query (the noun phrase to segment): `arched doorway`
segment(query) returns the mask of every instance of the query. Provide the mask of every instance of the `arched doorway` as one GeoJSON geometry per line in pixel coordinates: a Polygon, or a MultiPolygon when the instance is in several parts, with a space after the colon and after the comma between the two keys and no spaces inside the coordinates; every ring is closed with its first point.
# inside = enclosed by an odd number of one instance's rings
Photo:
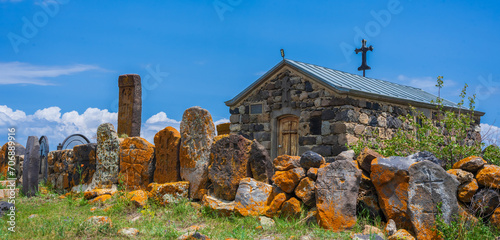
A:
{"type": "Polygon", "coordinates": [[[292,115],[286,115],[279,118],[278,121],[278,155],[285,155],[298,156],[298,129],[299,117],[292,115]]]}

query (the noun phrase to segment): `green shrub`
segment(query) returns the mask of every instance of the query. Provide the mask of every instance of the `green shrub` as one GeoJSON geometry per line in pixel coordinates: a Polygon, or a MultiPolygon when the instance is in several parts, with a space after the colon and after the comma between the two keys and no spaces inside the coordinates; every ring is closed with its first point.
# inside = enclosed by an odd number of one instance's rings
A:
{"type": "MultiPolygon", "coordinates": [[[[384,140],[378,137],[370,140],[367,136],[362,137],[359,141],[348,147],[354,150],[358,154],[365,147],[370,147],[385,156],[407,156],[419,151],[427,151],[431,152],[438,158],[444,161],[449,169],[456,162],[468,156],[481,154],[482,142],[470,139],[470,133],[474,130],[473,127],[475,123],[474,114],[475,95],[468,98],[469,102],[469,110],[463,108],[467,87],[466,83],[460,95],[461,99],[458,110],[444,110],[442,99],[439,96],[435,102],[438,114],[432,118],[428,118],[424,113],[410,106],[410,113],[405,116],[398,116],[403,123],[401,127],[394,132],[392,138],[384,140]]],[[[441,75],[438,80],[437,87],[441,88],[443,84],[441,75]]]]}
{"type": "Polygon", "coordinates": [[[483,158],[490,163],[497,165],[500,165],[500,149],[499,147],[494,145],[490,145],[484,149],[483,158]]]}

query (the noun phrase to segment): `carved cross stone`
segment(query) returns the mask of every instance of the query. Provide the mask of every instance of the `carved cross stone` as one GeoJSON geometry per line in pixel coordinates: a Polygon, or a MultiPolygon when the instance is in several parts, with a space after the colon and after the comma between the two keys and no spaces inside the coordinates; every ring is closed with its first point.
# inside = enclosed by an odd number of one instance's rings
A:
{"type": "Polygon", "coordinates": [[[139,75],[133,74],[128,74],[119,76],[119,100],[118,123],[118,135],[126,134],[130,137],[136,137],[140,136],[141,123],[142,105],[142,96],[141,79],[139,75]]]}

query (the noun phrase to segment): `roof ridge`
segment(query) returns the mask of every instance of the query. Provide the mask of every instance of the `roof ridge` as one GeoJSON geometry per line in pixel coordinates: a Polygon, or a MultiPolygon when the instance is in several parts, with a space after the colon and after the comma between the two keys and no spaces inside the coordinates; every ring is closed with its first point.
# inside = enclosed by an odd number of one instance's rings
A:
{"type": "Polygon", "coordinates": [[[303,62],[290,59],[285,59],[285,61],[290,61],[304,64],[311,65],[317,67],[323,68],[328,70],[335,71],[347,74],[358,77],[380,81],[387,83],[388,83],[405,87],[408,87],[424,91],[423,89],[411,86],[401,84],[386,80],[361,76],[356,74],[344,71],[321,66],[320,65],[303,62]]]}

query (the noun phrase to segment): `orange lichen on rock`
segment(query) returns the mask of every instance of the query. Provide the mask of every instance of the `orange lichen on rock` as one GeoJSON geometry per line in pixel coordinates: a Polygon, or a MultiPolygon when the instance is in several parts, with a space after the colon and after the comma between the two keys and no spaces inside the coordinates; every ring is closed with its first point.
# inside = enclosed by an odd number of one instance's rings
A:
{"type": "Polygon", "coordinates": [[[395,221],[398,228],[411,229],[412,225],[411,226],[410,218],[407,212],[408,200],[409,176],[407,170],[396,169],[385,164],[379,164],[379,159],[377,158],[372,161],[370,178],[371,178],[377,192],[380,207],[387,219],[392,219],[395,221]]]}
{"type": "Polygon", "coordinates": [[[455,163],[452,168],[455,169],[460,169],[471,172],[475,172],[480,169],[483,165],[487,163],[482,157],[475,156],[471,156],[466,158],[465,158],[455,163]]]}
{"type": "Polygon", "coordinates": [[[153,173],[148,170],[152,169],[150,166],[154,158],[155,149],[153,145],[143,138],[139,137],[128,137],[120,145],[120,174],[125,186],[129,189],[145,189],[148,184],[153,173]]]}
{"type": "Polygon", "coordinates": [[[267,200],[272,191],[272,186],[268,184],[261,182],[255,180],[251,178],[243,178],[240,182],[236,195],[234,203],[236,212],[243,216],[256,216],[264,214],[266,207],[267,200]]]}
{"type": "Polygon", "coordinates": [[[305,175],[305,173],[304,169],[300,168],[295,168],[285,171],[276,171],[272,179],[273,182],[286,193],[292,193],[300,181],[305,175]]]}
{"type": "Polygon", "coordinates": [[[415,240],[415,239],[407,230],[403,229],[399,229],[396,233],[388,237],[387,240],[415,240]]]}
{"type": "Polygon", "coordinates": [[[154,176],[154,182],[158,183],[175,182],[180,181],[180,172],[179,153],[179,149],[181,137],[179,132],[174,128],[169,126],[155,134],[154,140],[155,146],[155,152],[156,162],[154,176]]]}
{"type": "Polygon", "coordinates": [[[136,205],[134,206],[141,208],[145,206],[147,202],[148,198],[148,193],[143,190],[137,190],[135,191],[134,191],[127,193],[127,199],[130,201],[136,205]]]}
{"type": "Polygon", "coordinates": [[[477,173],[476,178],[478,183],[484,186],[493,188],[500,189],[500,166],[492,165],[486,165],[477,173]]]}
{"type": "Polygon", "coordinates": [[[207,194],[205,196],[204,194],[202,201],[201,200],[202,205],[209,208],[213,211],[217,212],[219,215],[224,216],[230,216],[234,211],[235,206],[234,202],[232,202],[220,200],[207,194]]]}
{"type": "Polygon", "coordinates": [[[287,197],[285,193],[278,193],[273,199],[270,204],[266,207],[265,211],[265,215],[268,217],[273,217],[278,213],[281,208],[283,203],[287,200],[287,197]]]}
{"type": "Polygon", "coordinates": [[[114,195],[117,191],[113,189],[95,189],[93,190],[84,192],[84,198],[88,200],[95,198],[102,195],[114,195]]]}
{"type": "Polygon", "coordinates": [[[88,218],[87,218],[86,222],[87,222],[94,225],[109,225],[110,227],[112,226],[112,222],[110,218],[106,216],[92,216],[88,218]]]}
{"type": "Polygon", "coordinates": [[[314,191],[315,187],[315,183],[311,178],[307,177],[304,177],[299,183],[294,192],[296,196],[303,201],[305,205],[311,206],[315,204],[315,196],[314,191]]]}
{"type": "Polygon", "coordinates": [[[285,217],[286,218],[296,218],[300,217],[301,209],[301,202],[295,198],[293,197],[286,201],[282,204],[281,211],[281,216],[285,217]]]}
{"type": "Polygon", "coordinates": [[[292,156],[286,155],[282,155],[277,157],[273,160],[273,162],[274,168],[278,171],[284,171],[299,167],[300,167],[300,156],[292,156]]]}
{"type": "Polygon", "coordinates": [[[459,186],[458,189],[458,199],[463,202],[466,203],[467,203],[471,202],[472,198],[477,191],[479,187],[477,183],[476,179],[472,179],[472,181],[468,183],[465,183],[459,186]]]}
{"type": "Polygon", "coordinates": [[[166,183],[162,184],[152,183],[147,187],[150,189],[150,196],[160,204],[166,204],[179,202],[182,198],[187,199],[189,196],[189,182],[185,181],[179,182],[166,183]]]}
{"type": "Polygon", "coordinates": [[[0,152],[0,176],[2,176],[5,178],[7,178],[8,164],[8,154],[7,156],[8,143],[6,143],[1,147],[0,152]]]}
{"type": "Polygon", "coordinates": [[[494,212],[491,217],[490,216],[489,222],[498,229],[500,229],[500,207],[499,207],[497,208],[496,208],[494,212]]]}
{"type": "Polygon", "coordinates": [[[102,203],[103,203],[108,200],[113,196],[106,194],[104,195],[102,195],[95,198],[89,201],[89,204],[102,203]]]}
{"type": "Polygon", "coordinates": [[[371,165],[373,160],[377,158],[383,158],[385,157],[375,151],[366,147],[365,147],[356,160],[359,165],[360,168],[368,172],[368,174],[371,170],[371,165]]]}

